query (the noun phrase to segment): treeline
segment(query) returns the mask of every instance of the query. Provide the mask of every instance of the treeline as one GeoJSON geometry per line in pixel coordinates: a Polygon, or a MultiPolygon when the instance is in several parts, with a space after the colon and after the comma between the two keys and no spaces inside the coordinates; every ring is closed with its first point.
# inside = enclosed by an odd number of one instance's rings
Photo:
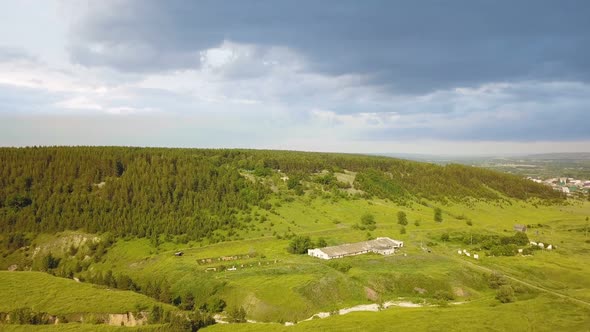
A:
{"type": "MultiPolygon", "coordinates": [[[[117,236],[152,237],[157,242],[159,235],[182,235],[186,239],[198,239],[210,237],[217,230],[232,230],[240,227],[244,221],[239,217],[247,214],[253,205],[270,209],[267,199],[271,193],[268,186],[246,179],[239,172],[249,171],[258,176],[271,176],[279,169],[294,179],[310,179],[323,185],[346,188],[347,184],[338,182],[332,173],[346,170],[358,172],[355,186],[374,196],[399,200],[422,198],[435,200],[460,199],[467,197],[494,199],[504,196],[521,199],[534,197],[544,199],[561,199],[562,195],[545,186],[510,175],[482,169],[457,165],[442,166],[383,157],[343,154],[253,150],[226,150],[142,148],[116,147],[32,147],[28,148],[0,148],[0,232],[7,234],[19,232],[55,232],[70,229],[82,229],[90,233],[109,232],[117,236]],[[332,172],[326,175],[316,175],[324,169],[332,172]]],[[[297,181],[289,181],[289,187],[301,191],[297,181]]],[[[11,246],[20,245],[22,239],[12,238],[11,246]]]]}
{"type": "Polygon", "coordinates": [[[423,198],[436,201],[461,200],[467,197],[494,200],[505,196],[516,199],[523,199],[536,198],[546,200],[561,200],[564,196],[547,186],[540,184],[512,175],[474,167],[453,164],[444,166],[408,161],[395,160],[387,170],[369,169],[361,171],[357,176],[355,182],[356,187],[378,197],[392,199],[398,201],[405,201],[408,197],[423,198]]]}
{"type": "Polygon", "coordinates": [[[231,229],[237,225],[239,212],[264,201],[269,190],[261,185],[249,182],[240,175],[237,167],[225,163],[221,154],[203,150],[160,149],[65,147],[44,148],[0,149],[0,232],[6,233],[18,231],[33,232],[54,232],[69,229],[83,229],[91,233],[108,232],[117,235],[148,237],[166,234],[176,235],[185,234],[192,240],[206,237],[219,228],[231,229]]]}
{"type": "Polygon", "coordinates": [[[455,242],[467,245],[475,246],[475,251],[486,251],[489,256],[513,256],[517,254],[519,247],[523,250],[522,254],[531,254],[533,250],[537,250],[539,248],[535,246],[529,246],[529,240],[526,234],[527,233],[517,232],[510,236],[506,236],[494,234],[487,234],[458,232],[454,234],[444,233],[440,236],[443,242],[455,242]]]}

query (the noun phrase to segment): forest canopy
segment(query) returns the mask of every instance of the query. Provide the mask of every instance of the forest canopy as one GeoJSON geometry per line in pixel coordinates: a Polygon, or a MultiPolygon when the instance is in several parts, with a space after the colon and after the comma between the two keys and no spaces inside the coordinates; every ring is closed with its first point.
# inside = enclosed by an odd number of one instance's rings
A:
{"type": "Polygon", "coordinates": [[[268,208],[267,200],[273,195],[268,186],[259,181],[250,181],[240,173],[245,171],[260,177],[267,177],[280,171],[300,180],[322,171],[334,172],[351,171],[358,173],[354,185],[371,196],[401,200],[424,198],[434,200],[459,199],[467,197],[497,199],[503,196],[518,199],[538,198],[551,200],[563,198],[550,188],[515,176],[467,166],[455,165],[442,166],[384,157],[344,154],[228,149],[180,149],[113,147],[31,147],[27,148],[0,148],[0,231],[4,233],[19,232],[55,232],[70,229],[82,229],[92,233],[101,232],[142,237],[164,234],[176,235],[185,234],[192,239],[208,237],[217,229],[230,229],[240,223],[238,215],[254,206],[268,208]]]}

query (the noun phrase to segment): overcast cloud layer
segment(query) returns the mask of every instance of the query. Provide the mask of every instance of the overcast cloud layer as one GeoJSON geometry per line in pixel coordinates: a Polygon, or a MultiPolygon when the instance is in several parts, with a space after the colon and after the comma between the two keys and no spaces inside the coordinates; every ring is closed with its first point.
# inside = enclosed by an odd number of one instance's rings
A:
{"type": "Polygon", "coordinates": [[[0,145],[116,145],[273,148],[326,151],[466,154],[571,151],[589,151],[590,143],[590,2],[578,1],[280,1],[153,1],[26,1],[18,2],[0,1],[0,9],[7,17],[0,21],[0,145]]]}

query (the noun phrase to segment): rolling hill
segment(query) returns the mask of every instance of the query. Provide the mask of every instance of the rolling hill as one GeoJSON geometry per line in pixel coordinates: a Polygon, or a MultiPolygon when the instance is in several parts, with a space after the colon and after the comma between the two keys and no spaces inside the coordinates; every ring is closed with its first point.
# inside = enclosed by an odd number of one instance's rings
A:
{"type": "MultiPolygon", "coordinates": [[[[547,187],[512,175],[456,164],[443,166],[391,158],[359,155],[255,150],[211,150],[110,147],[35,147],[18,149],[0,149],[1,174],[0,199],[0,269],[42,271],[62,278],[31,272],[25,278],[43,278],[39,283],[59,300],[52,306],[13,284],[25,272],[4,272],[0,276],[12,279],[10,299],[26,294],[15,305],[48,304],[40,310],[57,313],[83,311],[104,313],[103,299],[88,303],[66,302],[72,296],[65,284],[91,292],[132,294],[148,300],[147,307],[162,306],[175,313],[162,323],[171,328],[177,315],[199,312],[217,315],[219,321],[240,320],[239,309],[258,324],[215,326],[207,329],[282,330],[288,329],[345,330],[372,315],[381,318],[364,327],[375,331],[400,318],[425,330],[443,326],[472,326],[478,322],[456,318],[482,314],[481,327],[497,315],[505,317],[500,326],[507,329],[516,315],[528,315],[519,327],[538,326],[545,318],[538,313],[557,306],[570,313],[571,320],[559,321],[547,328],[575,329],[588,323],[586,303],[590,303],[590,285],[586,281],[590,243],[587,239],[589,202],[568,199],[547,187]],[[308,237],[311,244],[335,245],[361,241],[384,235],[407,243],[403,250],[391,256],[363,255],[328,262],[286,250],[295,239],[308,237]],[[382,305],[391,301],[412,304],[413,308],[393,307],[378,313],[351,313],[336,317],[308,319],[368,305],[382,305]],[[512,230],[516,223],[530,226],[525,239],[554,245],[556,249],[548,252],[522,244],[512,230]],[[456,254],[461,248],[481,254],[479,262],[456,254]],[[511,292],[507,304],[497,300],[500,285],[511,292]],[[363,221],[368,214],[375,223],[368,227],[363,221]],[[518,249],[526,248],[529,255],[519,254],[518,249]],[[297,323],[295,327],[284,327],[284,323],[297,323]],[[83,283],[66,280],[76,277],[83,283]]],[[[120,309],[126,311],[133,301],[122,299],[120,309]]]]}

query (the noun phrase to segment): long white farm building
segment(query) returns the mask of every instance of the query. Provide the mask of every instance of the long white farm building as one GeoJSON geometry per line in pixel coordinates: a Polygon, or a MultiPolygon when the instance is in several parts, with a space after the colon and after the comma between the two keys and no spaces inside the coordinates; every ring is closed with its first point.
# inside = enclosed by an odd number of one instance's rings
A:
{"type": "Polygon", "coordinates": [[[404,244],[403,242],[386,237],[380,237],[373,240],[327,247],[322,248],[308,249],[308,255],[323,259],[332,259],[363,254],[371,252],[383,255],[392,255],[396,249],[402,248],[404,244]]]}

